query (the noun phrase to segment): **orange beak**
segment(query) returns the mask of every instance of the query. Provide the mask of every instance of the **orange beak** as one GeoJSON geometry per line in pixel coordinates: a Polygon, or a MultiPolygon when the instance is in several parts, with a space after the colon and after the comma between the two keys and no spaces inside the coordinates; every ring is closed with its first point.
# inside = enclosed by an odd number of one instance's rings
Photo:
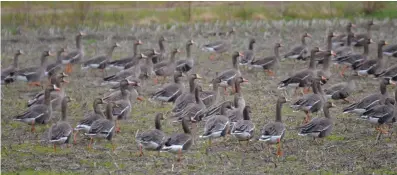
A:
{"type": "Polygon", "coordinates": [[[307,37],[312,38],[312,35],[308,34],[307,33],[307,37]]]}
{"type": "Polygon", "coordinates": [[[239,56],[243,56],[245,55],[241,52],[239,52],[239,56]]]}
{"type": "Polygon", "coordinates": [[[331,55],[336,56],[336,53],[333,51],[331,51],[331,55]]]}
{"type": "Polygon", "coordinates": [[[138,98],[137,96],[137,100],[142,101],[144,101],[144,98],[139,96],[138,98]]]}
{"type": "Polygon", "coordinates": [[[248,80],[244,78],[243,77],[243,82],[248,82],[248,80]]]}

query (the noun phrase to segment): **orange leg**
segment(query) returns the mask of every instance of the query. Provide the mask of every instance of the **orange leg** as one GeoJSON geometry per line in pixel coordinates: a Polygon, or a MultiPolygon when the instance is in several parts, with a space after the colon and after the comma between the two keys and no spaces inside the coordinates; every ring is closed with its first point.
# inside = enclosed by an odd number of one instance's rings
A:
{"type": "Polygon", "coordinates": [[[180,162],[181,160],[182,154],[182,150],[181,148],[178,152],[178,157],[177,161],[180,162]]]}
{"type": "Polygon", "coordinates": [[[304,87],[304,94],[308,94],[310,92],[310,88],[306,87],[305,89],[304,87]]]}
{"type": "Polygon", "coordinates": [[[214,60],[215,58],[215,54],[211,54],[209,58],[210,60],[214,60]]]}
{"type": "Polygon", "coordinates": [[[275,73],[273,71],[269,70],[265,70],[265,72],[269,75],[267,76],[271,76],[274,77],[275,73]]]}
{"type": "Polygon", "coordinates": [[[53,144],[54,152],[56,152],[56,144],[53,144]]]}
{"type": "Polygon", "coordinates": [[[76,133],[74,133],[73,138],[73,143],[76,144],[76,138],[79,131],[76,131],[76,133]]]}
{"type": "Polygon", "coordinates": [[[388,134],[389,132],[388,131],[383,129],[382,126],[383,125],[376,127],[376,131],[377,129],[380,133],[384,134],[388,134]]]}
{"type": "Polygon", "coordinates": [[[34,133],[35,131],[35,121],[32,121],[32,125],[31,132],[34,133]]]}
{"type": "Polygon", "coordinates": [[[306,124],[310,121],[310,117],[311,118],[309,113],[308,112],[304,112],[306,113],[305,121],[304,119],[304,124],[306,124]]]}
{"type": "Polygon", "coordinates": [[[120,133],[121,131],[119,124],[119,120],[116,120],[116,133],[120,133]]]}
{"type": "Polygon", "coordinates": [[[144,101],[144,98],[139,96],[138,98],[137,96],[137,100],[142,101],[144,101]]]}
{"type": "Polygon", "coordinates": [[[228,88],[224,87],[224,95],[228,96],[227,89],[228,88]]]}
{"type": "Polygon", "coordinates": [[[39,86],[37,87],[41,86],[41,83],[40,82],[31,82],[27,84],[30,86],[39,86]]]}
{"type": "Polygon", "coordinates": [[[69,74],[72,72],[72,64],[68,63],[66,66],[65,72],[69,74]]]}
{"type": "Polygon", "coordinates": [[[341,71],[340,74],[341,77],[344,77],[344,74],[346,70],[348,67],[349,66],[344,66],[341,71]]]}
{"type": "Polygon", "coordinates": [[[283,152],[281,150],[281,142],[280,138],[276,141],[278,142],[277,145],[277,156],[279,157],[283,155],[283,152]]]}
{"type": "Polygon", "coordinates": [[[88,149],[90,150],[93,142],[93,138],[91,136],[90,141],[88,145],[88,149]]]}
{"type": "Polygon", "coordinates": [[[142,157],[144,155],[142,149],[142,145],[140,145],[140,150],[139,157],[142,157]]]}

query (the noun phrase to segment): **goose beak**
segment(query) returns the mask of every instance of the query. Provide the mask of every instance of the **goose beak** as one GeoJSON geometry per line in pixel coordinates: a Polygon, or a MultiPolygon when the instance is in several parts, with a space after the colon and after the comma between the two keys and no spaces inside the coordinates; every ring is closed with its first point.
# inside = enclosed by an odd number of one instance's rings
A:
{"type": "Polygon", "coordinates": [[[338,107],[333,103],[331,103],[331,107],[338,107]]]}
{"type": "Polygon", "coordinates": [[[84,32],[80,32],[81,37],[82,36],[85,36],[88,35],[84,32]]]}
{"type": "Polygon", "coordinates": [[[63,79],[62,82],[66,83],[70,83],[71,82],[65,79],[63,79]]]}
{"type": "Polygon", "coordinates": [[[389,43],[385,41],[385,45],[388,45],[389,43]]]}
{"type": "Polygon", "coordinates": [[[191,42],[192,44],[196,44],[195,43],[192,39],[191,42]]]}
{"type": "Polygon", "coordinates": [[[147,58],[147,56],[143,54],[141,54],[142,59],[143,58],[147,58]]]}
{"type": "Polygon", "coordinates": [[[282,44],[280,44],[280,47],[284,47],[284,45],[282,44]]]}
{"type": "Polygon", "coordinates": [[[248,80],[244,78],[243,77],[243,82],[248,82],[248,80]]]}
{"type": "Polygon", "coordinates": [[[55,53],[54,53],[50,51],[48,52],[49,56],[55,56],[55,53]]]}
{"type": "Polygon", "coordinates": [[[395,83],[391,78],[389,81],[389,85],[390,84],[395,86],[396,85],[396,81],[395,83]]]}
{"type": "Polygon", "coordinates": [[[327,80],[327,78],[323,76],[321,76],[322,81],[323,80],[327,80]]]}
{"type": "Polygon", "coordinates": [[[319,52],[324,52],[325,50],[319,48],[319,52]]]}
{"type": "Polygon", "coordinates": [[[140,96],[139,97],[138,95],[137,100],[142,101],[144,101],[144,98],[140,96]]]}
{"type": "Polygon", "coordinates": [[[68,75],[66,73],[62,72],[61,75],[63,77],[68,77],[68,75]]]}
{"type": "Polygon", "coordinates": [[[140,40],[138,40],[138,44],[140,45],[144,43],[140,40]]]}
{"type": "Polygon", "coordinates": [[[336,56],[336,53],[333,51],[331,51],[331,55],[336,56]]]}
{"type": "Polygon", "coordinates": [[[370,39],[370,43],[375,43],[374,40],[370,39]]]}
{"type": "Polygon", "coordinates": [[[245,55],[241,52],[239,52],[239,56],[243,56],[245,55]]]}
{"type": "Polygon", "coordinates": [[[26,54],[21,50],[19,50],[19,53],[22,55],[26,54]]]}
{"type": "Polygon", "coordinates": [[[196,74],[196,78],[198,79],[202,79],[202,77],[198,74],[196,74]]]}
{"type": "Polygon", "coordinates": [[[338,37],[340,35],[337,33],[333,33],[333,37],[338,37]]]}
{"type": "Polygon", "coordinates": [[[180,49],[176,49],[176,52],[179,53],[182,51],[180,49]]]}
{"type": "Polygon", "coordinates": [[[115,43],[116,48],[117,47],[121,47],[122,46],[118,43],[115,43]]]}
{"type": "Polygon", "coordinates": [[[308,34],[307,33],[307,37],[312,38],[312,35],[308,34]]]}
{"type": "Polygon", "coordinates": [[[60,91],[61,89],[55,85],[53,85],[54,90],[56,91],[60,91]]]}

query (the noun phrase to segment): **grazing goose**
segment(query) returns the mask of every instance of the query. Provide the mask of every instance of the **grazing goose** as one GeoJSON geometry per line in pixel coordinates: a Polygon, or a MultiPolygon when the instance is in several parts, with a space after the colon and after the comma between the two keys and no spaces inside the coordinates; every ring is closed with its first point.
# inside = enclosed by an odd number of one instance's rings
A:
{"type": "Polygon", "coordinates": [[[184,89],[183,85],[181,82],[182,73],[180,72],[175,72],[174,77],[174,83],[169,84],[164,86],[164,87],[157,91],[152,95],[151,99],[156,100],[163,102],[175,102],[176,99],[183,93],[183,89],[184,89]]]}
{"type": "Polygon", "coordinates": [[[172,110],[173,113],[179,113],[183,111],[189,105],[193,103],[195,103],[194,91],[195,89],[195,80],[198,79],[202,79],[202,77],[198,74],[191,74],[189,78],[189,91],[187,92],[182,93],[175,101],[175,104],[173,109],[172,110]]]}
{"type": "Polygon", "coordinates": [[[252,67],[261,68],[270,76],[274,76],[274,72],[271,70],[277,69],[279,66],[280,65],[279,60],[280,59],[279,54],[279,48],[282,47],[283,47],[283,45],[279,43],[276,43],[274,47],[274,56],[264,57],[264,58],[252,61],[251,64],[252,67]]]}
{"type": "MultiPolygon", "coordinates": [[[[171,56],[169,61],[163,61],[158,63],[153,66],[154,71],[157,77],[160,76],[162,76],[164,79],[165,82],[166,77],[173,75],[175,71],[176,67],[175,59],[176,55],[176,54],[180,52],[179,49],[175,49],[171,52],[171,56]]],[[[156,77],[156,81],[157,83],[157,79],[156,77]]]]}
{"type": "Polygon", "coordinates": [[[290,59],[305,60],[308,55],[308,50],[305,39],[307,37],[311,38],[312,36],[310,34],[306,33],[304,33],[301,38],[301,45],[299,46],[294,47],[293,49],[286,54],[285,53],[284,58],[290,59]]]}
{"type": "Polygon", "coordinates": [[[364,45],[365,39],[366,38],[371,38],[371,27],[374,25],[373,20],[370,20],[366,25],[367,32],[365,33],[363,33],[355,34],[354,40],[352,42],[353,46],[358,47],[362,47],[364,45]]]}
{"type": "Polygon", "coordinates": [[[130,63],[134,61],[138,55],[138,46],[142,44],[143,44],[141,40],[135,40],[133,46],[133,54],[134,55],[123,58],[117,60],[111,61],[108,64],[108,66],[111,67],[121,70],[125,69],[125,66],[130,63]]]}
{"type": "MultiPolygon", "coordinates": [[[[108,76],[102,79],[106,82],[101,84],[109,84],[114,85],[119,84],[119,82],[123,79],[125,79],[131,77],[138,78],[141,73],[141,71],[140,66],[136,62],[136,65],[127,69],[122,70],[113,75],[108,76]]],[[[133,59],[135,59],[134,61],[139,61],[143,59],[147,58],[147,56],[141,53],[133,59]]]]}
{"type": "Polygon", "coordinates": [[[282,105],[287,102],[286,98],[284,97],[279,97],[277,101],[276,108],[276,113],[275,122],[272,122],[265,125],[261,131],[261,135],[258,141],[262,141],[269,144],[273,144],[277,143],[277,154],[278,156],[282,156],[281,146],[280,145],[283,138],[285,134],[286,128],[285,124],[282,121],[282,114],[281,116],[282,109],[282,105]]]}
{"type": "Polygon", "coordinates": [[[314,138],[323,138],[329,136],[333,128],[333,118],[330,114],[329,112],[329,108],[334,107],[336,106],[334,104],[330,102],[326,102],[323,107],[324,117],[318,117],[313,119],[308,123],[304,125],[299,127],[300,131],[298,135],[303,136],[310,136],[314,138]]]}
{"type": "Polygon", "coordinates": [[[364,61],[360,62],[356,62],[356,63],[352,65],[353,70],[355,70],[360,76],[373,75],[378,74],[383,71],[385,65],[385,61],[387,61],[383,59],[382,48],[384,46],[388,44],[384,40],[380,40],[378,44],[378,58],[376,59],[368,59],[364,61]]]}
{"type": "MultiPolygon", "coordinates": [[[[314,79],[315,71],[315,58],[314,56],[316,52],[323,51],[318,48],[319,47],[314,47],[311,51],[311,57],[309,65],[309,67],[305,70],[298,72],[286,79],[280,82],[278,86],[278,89],[284,89],[287,87],[294,87],[297,89],[300,87],[306,87],[310,86],[312,79],[313,77],[314,79]]],[[[308,91],[306,88],[305,93],[308,93],[308,91]]]]}
{"type": "Polygon", "coordinates": [[[385,99],[388,97],[387,91],[387,87],[386,86],[391,82],[383,79],[380,82],[380,93],[374,93],[365,97],[359,101],[350,105],[351,106],[346,107],[343,109],[343,113],[351,113],[360,114],[360,115],[374,106],[384,104],[385,99]]]}
{"type": "MultiPolygon", "coordinates": [[[[61,74],[57,76],[56,76],[54,85],[61,90],[53,92],[52,93],[51,91],[50,96],[52,107],[55,111],[56,110],[60,107],[61,107],[62,101],[66,94],[65,95],[65,90],[66,89],[62,88],[62,84],[66,82],[68,82],[64,80],[65,75],[61,74]]],[[[44,104],[45,100],[44,93],[38,93],[35,97],[29,100],[27,106],[29,107],[36,104],[44,104]]],[[[51,79],[53,79],[52,77],[51,79]]]]}
{"type": "Polygon", "coordinates": [[[69,141],[73,131],[73,129],[67,120],[67,103],[70,102],[71,102],[71,98],[67,96],[62,100],[61,120],[59,121],[50,128],[49,133],[49,142],[53,144],[54,148],[54,152],[56,152],[56,145],[69,144],[69,141]]]}
{"type": "Polygon", "coordinates": [[[207,139],[208,137],[209,146],[211,146],[211,143],[212,139],[223,137],[229,132],[230,126],[230,122],[228,118],[226,116],[226,111],[228,103],[227,105],[226,103],[222,105],[220,114],[218,115],[214,115],[209,117],[205,124],[204,131],[203,135],[200,136],[200,138],[207,139]]]}
{"type": "Polygon", "coordinates": [[[160,36],[159,41],[158,39],[159,49],[160,54],[158,54],[152,57],[152,61],[154,65],[155,64],[162,62],[165,56],[165,52],[164,41],[167,41],[165,37],[164,36],[160,36]]]}
{"type": "Polygon", "coordinates": [[[75,64],[80,62],[84,57],[85,56],[84,49],[83,45],[81,41],[82,37],[86,35],[84,32],[79,32],[77,36],[76,34],[76,50],[69,52],[64,58],[63,56],[62,62],[63,64],[67,64],[65,71],[66,73],[70,74],[72,71],[72,64],[75,64]]]}
{"type": "Polygon", "coordinates": [[[343,100],[349,103],[351,102],[348,99],[348,98],[353,92],[356,87],[355,79],[359,78],[358,77],[355,73],[348,78],[347,82],[343,82],[335,84],[324,90],[325,94],[328,99],[339,100],[343,100]]]}
{"type": "Polygon", "coordinates": [[[390,57],[397,57],[397,44],[391,44],[393,45],[389,45],[389,46],[384,48],[383,50],[383,54],[390,57]]]}
{"type": "Polygon", "coordinates": [[[232,59],[233,67],[234,68],[226,70],[220,73],[219,74],[219,75],[215,78],[220,79],[221,83],[219,84],[225,88],[225,92],[226,94],[226,90],[227,86],[232,86],[233,89],[235,77],[239,77],[241,76],[241,72],[240,72],[237,60],[239,56],[244,56],[242,53],[238,52],[234,52],[233,56],[232,54],[232,59]]]}
{"type": "Polygon", "coordinates": [[[152,151],[160,151],[166,138],[166,136],[164,132],[162,131],[161,126],[161,120],[165,119],[164,118],[162,113],[158,113],[155,117],[155,129],[150,130],[137,135],[136,138],[137,143],[139,144],[140,150],[140,156],[143,156],[143,153],[142,148],[152,151]]]}
{"type": "Polygon", "coordinates": [[[243,52],[244,56],[240,57],[239,61],[240,63],[238,64],[242,65],[246,65],[249,64],[253,61],[255,56],[254,53],[253,48],[254,50],[254,45],[256,42],[254,38],[251,38],[249,41],[248,50],[247,50],[243,52]]]}
{"type": "Polygon", "coordinates": [[[56,54],[57,58],[56,62],[48,65],[46,68],[45,75],[49,77],[50,77],[56,74],[61,71],[62,71],[63,66],[62,61],[62,54],[67,51],[66,50],[65,48],[62,48],[56,52],[58,53],[56,54]]]}
{"type": "Polygon", "coordinates": [[[92,124],[97,120],[103,118],[104,118],[105,115],[104,114],[100,107],[100,104],[105,104],[105,102],[101,99],[103,98],[96,98],[93,103],[93,111],[84,115],[84,118],[78,122],[76,128],[75,126],[74,131],[76,131],[74,134],[74,143],[76,143],[76,137],[79,131],[81,130],[85,133],[88,133],[90,129],[92,124]]]}
{"type": "Polygon", "coordinates": [[[363,54],[351,54],[338,57],[337,57],[333,60],[339,65],[344,65],[344,66],[341,71],[340,74],[343,78],[345,70],[355,64],[359,63],[367,59],[369,52],[369,44],[374,42],[370,39],[365,39],[369,42],[365,42],[364,45],[364,49],[363,54]]]}
{"type": "Polygon", "coordinates": [[[41,86],[41,84],[40,82],[44,76],[45,70],[47,66],[48,55],[49,56],[55,56],[49,51],[44,51],[41,56],[41,63],[40,67],[32,67],[21,69],[15,72],[14,75],[15,76],[17,80],[29,82],[29,85],[32,86],[32,85],[37,86],[41,86]]]}
{"type": "Polygon", "coordinates": [[[309,94],[304,96],[299,99],[294,103],[290,107],[295,110],[299,110],[303,111],[306,115],[304,122],[305,123],[309,122],[311,117],[310,116],[311,113],[316,113],[322,109],[323,105],[326,101],[325,97],[320,84],[319,80],[314,79],[312,83],[313,94],[309,94]]]}
{"type": "Polygon", "coordinates": [[[92,144],[94,138],[102,139],[106,139],[112,143],[112,148],[114,152],[115,148],[115,147],[112,140],[114,134],[115,128],[114,118],[112,113],[113,109],[113,107],[117,107],[116,104],[115,104],[111,102],[107,104],[105,114],[106,112],[106,120],[105,118],[101,118],[94,121],[91,126],[89,130],[85,135],[89,136],[90,137],[90,141],[87,149],[91,149],[92,144]]]}
{"type": "MultiPolygon", "coordinates": [[[[338,34],[338,36],[334,37],[332,40],[332,48],[339,48],[345,46],[345,44],[347,44],[349,47],[351,43],[345,43],[346,39],[348,42],[352,40],[350,40],[346,38],[350,36],[348,35],[354,35],[351,29],[351,28],[355,28],[357,26],[355,25],[350,22],[346,25],[346,33],[338,34]]],[[[351,39],[353,39],[352,37],[351,39]]]]}
{"type": "Polygon", "coordinates": [[[186,44],[186,59],[180,60],[179,59],[176,63],[176,70],[184,73],[188,72],[193,68],[194,64],[194,59],[191,55],[191,47],[195,42],[193,40],[189,40],[186,44]]]}
{"type": "Polygon", "coordinates": [[[162,148],[161,151],[165,151],[174,153],[178,153],[178,157],[177,161],[179,162],[181,161],[182,153],[183,152],[187,151],[192,145],[193,141],[191,136],[191,132],[188,125],[188,120],[183,118],[182,121],[182,126],[184,133],[176,133],[172,135],[166,139],[162,148]]]}
{"type": "MultiPolygon", "coordinates": [[[[10,82],[10,81],[5,80],[17,71],[19,67],[18,66],[18,60],[19,56],[24,54],[25,53],[21,50],[16,50],[18,51],[14,54],[13,63],[13,64],[6,68],[2,69],[1,74],[1,78],[2,84],[6,84],[10,82]]],[[[12,81],[11,78],[10,80],[12,81]]]]}
{"type": "Polygon", "coordinates": [[[245,106],[244,110],[243,111],[243,120],[240,120],[235,123],[232,128],[231,133],[239,142],[242,141],[247,141],[247,146],[249,143],[250,139],[254,136],[254,132],[255,126],[251,120],[250,121],[250,116],[251,110],[250,106],[245,106]]]}
{"type": "Polygon", "coordinates": [[[112,57],[113,52],[116,47],[120,47],[121,46],[117,43],[114,43],[109,49],[107,53],[108,54],[99,55],[91,58],[87,60],[82,64],[82,70],[90,68],[96,69],[105,70],[106,67],[108,62],[112,57]]]}
{"type": "Polygon", "coordinates": [[[368,120],[369,122],[373,124],[377,124],[376,130],[377,130],[381,133],[386,134],[389,132],[382,127],[386,124],[392,124],[396,122],[396,118],[395,118],[397,110],[396,109],[396,102],[397,98],[393,99],[389,98],[388,97],[383,105],[378,105],[369,110],[365,112],[361,115],[361,118],[368,120]]]}
{"type": "Polygon", "coordinates": [[[217,41],[210,43],[203,46],[202,50],[205,51],[210,52],[212,53],[209,58],[210,60],[214,60],[215,58],[215,54],[223,54],[223,53],[228,51],[230,47],[231,44],[227,41],[217,41]]]}
{"type": "Polygon", "coordinates": [[[15,121],[18,121],[32,125],[31,132],[35,132],[35,125],[38,124],[47,124],[50,120],[52,116],[52,107],[50,99],[50,95],[51,91],[57,90],[59,91],[60,89],[54,85],[50,86],[45,89],[44,98],[45,99],[44,104],[37,104],[30,107],[25,111],[21,114],[17,115],[13,117],[15,121]]]}

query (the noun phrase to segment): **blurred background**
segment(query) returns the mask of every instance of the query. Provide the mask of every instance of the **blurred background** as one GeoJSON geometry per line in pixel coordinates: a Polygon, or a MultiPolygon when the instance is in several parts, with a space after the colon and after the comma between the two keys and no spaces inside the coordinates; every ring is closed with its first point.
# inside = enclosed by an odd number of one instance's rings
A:
{"type": "Polygon", "coordinates": [[[120,25],[146,24],[165,23],[188,22],[203,22],[235,20],[247,20],[308,19],[317,18],[321,19],[330,18],[355,18],[359,17],[378,18],[397,18],[397,2],[330,2],[232,2],[126,2],[55,2],[1,2],[1,12],[2,28],[15,28],[21,26],[31,28],[52,26],[63,27],[96,27],[120,25]]]}

